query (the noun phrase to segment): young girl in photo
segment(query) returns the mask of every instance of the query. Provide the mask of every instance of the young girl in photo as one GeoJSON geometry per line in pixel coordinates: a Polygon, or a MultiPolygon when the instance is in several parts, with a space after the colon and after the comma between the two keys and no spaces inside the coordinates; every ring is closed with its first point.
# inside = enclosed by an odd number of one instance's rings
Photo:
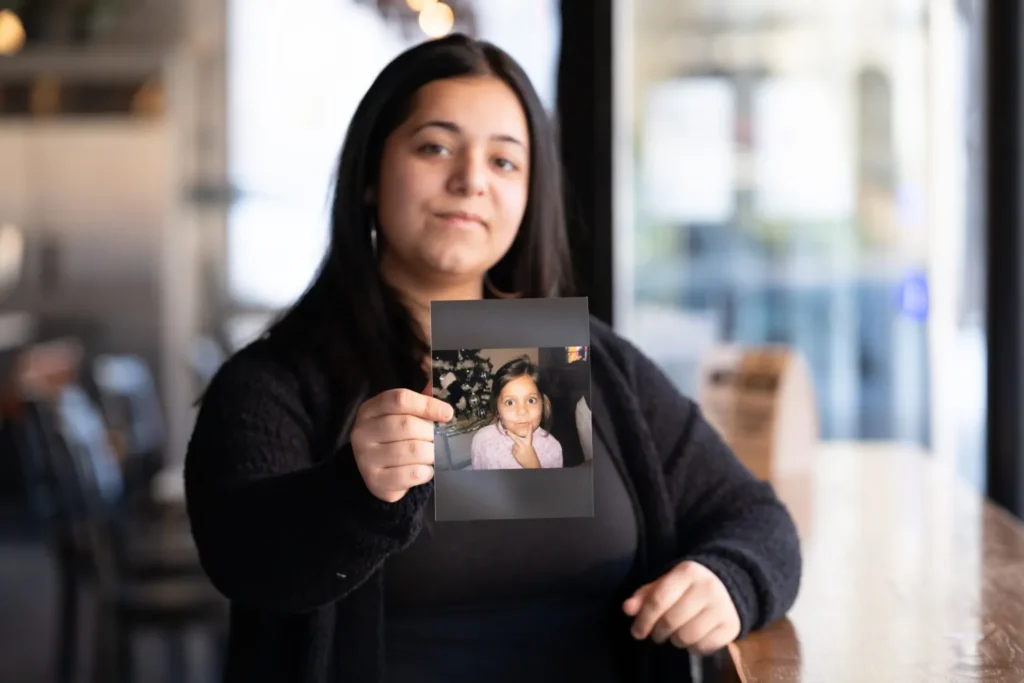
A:
{"type": "Polygon", "coordinates": [[[562,446],[547,430],[550,425],[550,401],[538,388],[539,367],[524,356],[506,363],[494,375],[492,395],[492,411],[494,422],[476,432],[471,445],[472,470],[561,468],[563,464],[562,446]]]}

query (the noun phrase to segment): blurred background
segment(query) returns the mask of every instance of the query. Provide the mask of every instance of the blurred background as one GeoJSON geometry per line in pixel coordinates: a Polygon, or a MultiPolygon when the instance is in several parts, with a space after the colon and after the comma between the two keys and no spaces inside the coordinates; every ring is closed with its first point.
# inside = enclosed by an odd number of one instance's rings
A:
{"type": "Polygon", "coordinates": [[[198,570],[181,503],[180,470],[198,396],[223,359],[249,340],[306,286],[326,245],[330,176],[350,115],[373,78],[397,53],[425,39],[461,30],[500,45],[522,63],[560,128],[578,281],[593,310],[653,357],[685,393],[696,391],[699,358],[721,344],[786,345],[805,357],[813,379],[823,440],[915,443],[1018,516],[1024,514],[1020,337],[1020,16],[1018,0],[212,0],[0,0],[0,438],[0,681],[113,680],[113,671],[141,680],[212,680],[223,641],[223,605],[198,570]]]}

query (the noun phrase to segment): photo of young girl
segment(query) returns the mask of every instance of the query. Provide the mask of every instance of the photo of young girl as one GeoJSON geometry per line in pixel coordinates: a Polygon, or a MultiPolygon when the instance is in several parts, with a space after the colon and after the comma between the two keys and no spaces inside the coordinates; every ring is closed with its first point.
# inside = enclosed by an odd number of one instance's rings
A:
{"type": "Polygon", "coordinates": [[[478,470],[568,469],[591,466],[590,446],[591,442],[589,347],[585,346],[563,346],[559,347],[473,348],[434,351],[432,355],[432,395],[452,405],[454,419],[435,428],[435,469],[439,471],[478,470]]]}
{"type": "Polygon", "coordinates": [[[494,421],[478,430],[473,437],[471,448],[471,469],[476,470],[559,468],[563,466],[562,445],[548,430],[551,418],[551,401],[539,388],[540,368],[525,355],[505,363],[494,373],[491,391],[491,413],[494,421]]]}

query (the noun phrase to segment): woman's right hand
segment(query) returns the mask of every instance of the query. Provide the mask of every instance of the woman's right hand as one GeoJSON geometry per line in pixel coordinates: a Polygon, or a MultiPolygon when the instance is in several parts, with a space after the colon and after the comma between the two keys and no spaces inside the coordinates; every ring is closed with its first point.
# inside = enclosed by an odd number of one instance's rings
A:
{"type": "Polygon", "coordinates": [[[364,402],[358,410],[351,436],[351,442],[357,466],[368,489],[376,498],[389,503],[398,502],[412,487],[429,482],[434,475],[434,422],[448,422],[454,415],[450,405],[429,395],[430,385],[421,393],[404,389],[388,390],[364,402]]]}

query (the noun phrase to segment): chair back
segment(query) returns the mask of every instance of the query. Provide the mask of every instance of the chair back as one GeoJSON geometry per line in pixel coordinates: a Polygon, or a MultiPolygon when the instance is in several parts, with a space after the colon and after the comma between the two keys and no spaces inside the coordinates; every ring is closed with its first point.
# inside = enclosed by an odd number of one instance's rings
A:
{"type": "Polygon", "coordinates": [[[100,412],[81,386],[70,384],[62,390],[54,406],[58,435],[84,477],[85,492],[105,514],[116,514],[123,498],[124,488],[119,461],[107,434],[106,425],[100,412]]]}
{"type": "Polygon", "coordinates": [[[105,425],[99,411],[81,387],[73,384],[66,386],[51,402],[37,402],[35,408],[39,412],[47,442],[48,465],[53,475],[62,504],[61,520],[71,531],[79,551],[90,559],[101,591],[113,591],[118,584],[120,574],[116,535],[116,526],[123,511],[123,482],[116,456],[108,438],[105,425]]]}
{"type": "Polygon", "coordinates": [[[61,514],[59,496],[51,469],[48,464],[47,439],[43,415],[37,404],[55,398],[63,387],[77,378],[83,354],[82,345],[76,339],[58,339],[28,346],[17,353],[13,360],[3,391],[4,412],[29,501],[39,518],[48,524],[56,522],[56,516],[61,514]]]}
{"type": "Polygon", "coordinates": [[[165,424],[159,397],[152,374],[146,362],[138,355],[101,355],[93,361],[93,379],[98,390],[101,406],[108,425],[125,436],[128,455],[142,455],[158,452],[162,449],[165,437],[165,424]]]}

